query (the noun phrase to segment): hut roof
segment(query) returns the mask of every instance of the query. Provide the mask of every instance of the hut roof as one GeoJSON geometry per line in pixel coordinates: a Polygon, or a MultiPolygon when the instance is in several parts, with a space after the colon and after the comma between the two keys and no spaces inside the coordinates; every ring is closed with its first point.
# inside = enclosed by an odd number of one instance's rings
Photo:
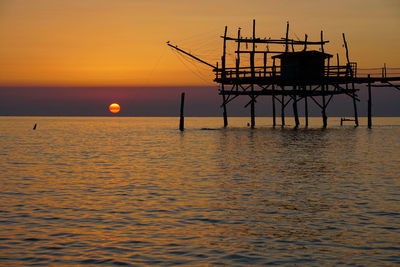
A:
{"type": "Polygon", "coordinates": [[[311,51],[305,51],[291,52],[287,52],[273,56],[271,57],[274,58],[288,58],[293,57],[291,58],[300,57],[318,57],[331,58],[332,56],[331,54],[325,53],[318,51],[313,50],[311,51]]]}

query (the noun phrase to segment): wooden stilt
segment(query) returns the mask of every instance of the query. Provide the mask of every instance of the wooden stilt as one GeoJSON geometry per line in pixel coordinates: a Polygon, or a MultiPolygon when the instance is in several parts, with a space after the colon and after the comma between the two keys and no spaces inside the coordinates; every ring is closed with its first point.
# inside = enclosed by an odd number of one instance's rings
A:
{"type": "Polygon", "coordinates": [[[372,102],[371,91],[371,87],[370,74],[368,74],[368,128],[372,129],[371,128],[372,126],[372,102]]]}
{"type": "MultiPolygon", "coordinates": [[[[300,123],[299,122],[298,112],[297,105],[297,100],[296,95],[294,95],[292,96],[293,104],[293,112],[295,120],[295,128],[299,128],[298,127],[300,123]]],[[[295,86],[293,89],[295,90],[295,86]]]]}
{"type": "Polygon", "coordinates": [[[223,115],[224,127],[225,129],[228,125],[228,121],[227,112],[225,101],[226,103],[226,98],[225,94],[222,94],[223,102],[223,115]]]}
{"type": "MultiPolygon", "coordinates": [[[[309,123],[308,116],[308,100],[306,96],[304,98],[305,115],[305,127],[308,127],[309,123]]],[[[304,88],[306,89],[306,85],[304,88]]]]}
{"type": "Polygon", "coordinates": [[[255,101],[254,97],[252,97],[251,104],[251,128],[254,128],[255,126],[255,101]]]}
{"type": "MultiPolygon", "coordinates": [[[[227,26],[225,26],[224,33],[223,50],[223,54],[221,59],[222,65],[222,71],[221,75],[223,79],[224,78],[226,77],[226,42],[227,30],[227,26]]],[[[228,125],[227,113],[226,106],[226,99],[225,94],[222,94],[223,102],[223,113],[224,127],[225,129],[228,125]]],[[[225,91],[224,87],[224,83],[221,83],[222,91],[225,91]]]]}
{"type": "MultiPolygon", "coordinates": [[[[275,100],[275,96],[273,93],[272,98],[272,107],[273,123],[273,127],[276,127],[276,111],[275,100]]],[[[272,88],[273,92],[275,92],[275,87],[273,83],[272,88]]]]}
{"type": "Polygon", "coordinates": [[[185,95],[184,91],[181,95],[180,113],[180,122],[179,127],[180,131],[184,131],[184,103],[185,99],[185,95]]]}
{"type": "MultiPolygon", "coordinates": [[[[358,116],[356,99],[356,95],[354,89],[355,89],[354,82],[352,82],[352,87],[353,91],[352,95],[354,111],[354,116],[355,126],[358,127],[359,125],[358,116]]],[[[354,78],[354,74],[352,69],[351,66],[349,57],[348,48],[344,32],[342,35],[343,36],[343,40],[346,52],[347,66],[349,72],[351,77],[354,78]]]]}
{"type": "Polygon", "coordinates": [[[352,87],[353,91],[352,96],[353,101],[354,115],[355,127],[358,127],[359,126],[358,113],[357,108],[357,104],[356,95],[354,89],[355,91],[355,87],[354,83],[352,83],[352,87]]]}
{"type": "Polygon", "coordinates": [[[281,100],[281,126],[284,127],[285,125],[285,111],[284,113],[285,106],[284,99],[285,101],[284,96],[285,95],[282,95],[281,100]]]}
{"type": "Polygon", "coordinates": [[[321,85],[322,87],[322,110],[323,124],[323,128],[326,128],[327,126],[327,121],[326,108],[326,104],[325,89],[325,85],[321,85]]]}
{"type": "MultiPolygon", "coordinates": [[[[256,45],[255,42],[256,36],[255,38],[256,32],[256,22],[257,21],[253,20],[253,34],[252,51],[250,54],[250,60],[251,76],[254,80],[255,76],[255,49],[256,45]]],[[[251,99],[251,128],[253,129],[255,126],[255,98],[252,94],[251,99]]],[[[254,90],[254,84],[251,84],[251,91],[253,94],[254,90]]]]}

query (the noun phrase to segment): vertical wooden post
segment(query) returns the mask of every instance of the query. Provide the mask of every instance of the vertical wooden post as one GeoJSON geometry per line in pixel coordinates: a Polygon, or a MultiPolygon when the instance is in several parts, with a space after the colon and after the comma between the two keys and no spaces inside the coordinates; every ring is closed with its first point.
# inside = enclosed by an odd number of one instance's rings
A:
{"type": "MultiPolygon", "coordinates": [[[[251,69],[251,78],[252,76],[251,91],[252,93],[254,92],[254,88],[255,68],[255,37],[255,31],[256,23],[254,19],[253,21],[253,35],[252,50],[250,59],[251,69]]],[[[255,126],[255,99],[254,94],[251,95],[251,128],[253,129],[255,126]]]]}
{"type": "Polygon", "coordinates": [[[224,127],[225,129],[228,125],[227,111],[226,106],[226,99],[225,94],[222,94],[223,102],[223,115],[224,127]]]}
{"type": "Polygon", "coordinates": [[[385,70],[385,79],[387,74],[386,71],[386,63],[383,63],[383,67],[385,70]]]}
{"type": "Polygon", "coordinates": [[[323,35],[323,31],[320,32],[321,44],[321,52],[324,53],[324,44],[323,35]]]}
{"type": "Polygon", "coordinates": [[[223,80],[226,76],[226,40],[227,30],[227,26],[225,26],[223,42],[223,54],[221,59],[222,63],[222,78],[223,80]]]}
{"type": "Polygon", "coordinates": [[[371,128],[372,126],[372,104],[371,89],[371,85],[370,74],[368,74],[368,128],[371,128]]]}
{"type": "Polygon", "coordinates": [[[346,34],[342,33],[343,40],[345,48],[346,54],[347,63],[349,64],[350,62],[349,57],[348,48],[346,40],[345,35],[346,34]]]}
{"type": "MultiPolygon", "coordinates": [[[[358,114],[357,107],[356,98],[354,81],[352,81],[352,91],[353,89],[352,95],[354,111],[354,118],[356,128],[358,126],[359,126],[358,114]]],[[[354,77],[353,71],[351,67],[349,56],[347,43],[346,40],[344,32],[343,35],[342,33],[345,49],[346,51],[347,67],[350,73],[351,78],[353,79],[354,77]]]]}
{"type": "Polygon", "coordinates": [[[276,71],[276,63],[275,58],[273,58],[272,71],[272,73],[271,74],[274,79],[274,83],[275,83],[276,71]]]}
{"type": "Polygon", "coordinates": [[[358,127],[359,125],[358,115],[356,97],[355,90],[355,86],[353,81],[352,83],[352,87],[353,91],[352,96],[353,102],[354,114],[355,126],[358,127]]]}
{"type": "Polygon", "coordinates": [[[305,34],[305,41],[303,51],[306,51],[307,49],[307,44],[308,36],[309,35],[305,34]]]}
{"type": "Polygon", "coordinates": [[[285,126],[285,115],[284,111],[285,107],[284,96],[282,93],[281,102],[281,123],[282,127],[285,126]]]}
{"type": "Polygon", "coordinates": [[[340,64],[339,59],[339,55],[337,52],[336,56],[337,60],[337,77],[341,76],[340,75],[340,64]]]}
{"type": "Polygon", "coordinates": [[[181,97],[180,110],[180,122],[179,127],[180,131],[184,131],[184,105],[185,97],[185,93],[183,93],[185,92],[181,93],[181,97]]]}
{"type": "Polygon", "coordinates": [[[272,74],[273,79],[272,88],[273,92],[272,99],[273,117],[273,127],[277,126],[276,125],[276,109],[275,102],[276,98],[275,93],[275,79],[276,75],[275,68],[275,58],[273,58],[272,71],[271,76],[272,74]]]}
{"type": "MultiPolygon", "coordinates": [[[[305,125],[307,128],[309,124],[308,113],[308,100],[306,95],[304,98],[305,104],[304,102],[305,106],[304,106],[305,108],[305,125]]],[[[304,87],[305,91],[307,87],[305,85],[304,87]]]]}
{"type": "Polygon", "coordinates": [[[221,86],[223,93],[222,91],[223,105],[222,103],[223,109],[223,115],[224,127],[225,129],[228,125],[228,122],[226,104],[226,98],[224,92],[225,91],[224,86],[224,80],[226,77],[226,42],[227,30],[227,26],[225,26],[224,34],[223,49],[223,55],[221,59],[222,61],[222,71],[221,75],[222,79],[221,86]]]}
{"type": "Polygon", "coordinates": [[[255,100],[253,94],[251,97],[251,128],[253,129],[255,126],[255,100]]]}
{"type": "Polygon", "coordinates": [[[289,39],[288,41],[289,35],[289,22],[287,22],[286,32],[285,41],[285,52],[286,54],[289,50],[289,39]]]}
{"type": "MultiPolygon", "coordinates": [[[[297,105],[297,101],[296,94],[295,92],[292,97],[293,103],[293,112],[295,120],[295,128],[298,128],[299,124],[300,124],[299,121],[297,105]]],[[[293,86],[293,90],[297,89],[296,88],[296,86],[293,86]]]]}
{"type": "Polygon", "coordinates": [[[275,98],[275,85],[273,82],[272,87],[272,92],[273,90],[272,99],[272,107],[273,123],[273,127],[277,126],[276,125],[276,113],[275,98]]]}
{"type": "Polygon", "coordinates": [[[265,56],[263,58],[264,72],[264,77],[266,77],[267,67],[267,52],[265,52],[263,56],[265,56]]]}
{"type": "Polygon", "coordinates": [[[255,45],[256,47],[255,38],[255,29],[256,23],[254,19],[253,21],[253,35],[252,46],[252,50],[250,54],[250,62],[251,72],[251,76],[254,80],[255,74],[255,45]]]}
{"type": "Polygon", "coordinates": [[[237,39],[238,39],[237,44],[237,48],[238,54],[237,52],[236,68],[236,78],[239,78],[240,62],[240,36],[241,28],[238,28],[238,34],[237,39]]]}
{"type": "Polygon", "coordinates": [[[324,76],[329,77],[330,75],[330,59],[328,56],[327,62],[328,61],[326,70],[327,70],[325,74],[324,72],[324,76]]]}
{"type": "Polygon", "coordinates": [[[327,127],[327,123],[326,106],[326,102],[325,89],[325,85],[321,85],[322,95],[322,110],[323,124],[323,128],[326,128],[327,127]]]}

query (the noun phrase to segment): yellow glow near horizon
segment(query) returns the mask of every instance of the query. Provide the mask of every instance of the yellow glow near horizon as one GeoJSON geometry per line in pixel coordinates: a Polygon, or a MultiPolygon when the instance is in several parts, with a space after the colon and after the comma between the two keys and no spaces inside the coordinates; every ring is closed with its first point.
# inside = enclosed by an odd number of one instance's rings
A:
{"type": "Polygon", "coordinates": [[[221,0],[217,3],[207,0],[200,3],[180,0],[163,1],[93,0],[78,1],[46,0],[35,1],[13,0],[3,0],[0,4],[0,85],[19,85],[114,86],[212,85],[212,70],[201,65],[183,64],[177,55],[164,44],[169,40],[192,51],[213,64],[221,58],[221,41],[219,37],[222,33],[224,26],[228,24],[231,35],[235,35],[238,27],[242,27],[244,34],[250,36],[252,18],[257,19],[257,34],[263,37],[283,37],[286,20],[290,21],[293,38],[308,33],[310,39],[318,39],[320,29],[324,30],[325,35],[331,42],[327,48],[329,53],[343,52],[341,46],[341,33],[345,32],[348,39],[351,60],[363,67],[380,67],[385,63],[390,67],[400,67],[400,55],[397,50],[400,45],[400,18],[397,13],[400,8],[398,1],[390,0],[378,1],[338,0],[334,4],[327,0],[289,1],[263,1],[255,0],[251,2],[221,0]]]}

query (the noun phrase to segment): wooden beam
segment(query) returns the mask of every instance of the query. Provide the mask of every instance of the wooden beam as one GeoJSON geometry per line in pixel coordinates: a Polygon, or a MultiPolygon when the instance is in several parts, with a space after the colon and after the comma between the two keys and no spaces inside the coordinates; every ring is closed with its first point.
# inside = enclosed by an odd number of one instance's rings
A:
{"type": "Polygon", "coordinates": [[[216,69],[216,67],[209,63],[191,54],[190,53],[183,50],[179,48],[178,47],[178,46],[170,44],[171,43],[167,42],[167,45],[180,52],[200,62],[213,68],[214,69],[216,69]]]}
{"type": "Polygon", "coordinates": [[[239,53],[241,54],[248,53],[263,54],[281,54],[284,52],[282,51],[254,51],[244,50],[242,51],[235,51],[235,53],[239,53]]]}
{"type": "MultiPolygon", "coordinates": [[[[253,41],[253,38],[237,38],[227,37],[227,40],[230,41],[239,41],[243,43],[254,43],[252,42],[258,43],[277,44],[286,44],[286,38],[280,39],[267,39],[255,38],[253,41]]],[[[293,45],[299,45],[304,46],[305,42],[292,39],[288,39],[288,43],[293,43],[293,45]]],[[[307,44],[310,45],[321,45],[321,42],[319,41],[307,41],[307,44]]],[[[324,41],[323,44],[329,43],[329,41],[324,41]]],[[[223,38],[223,36],[220,37],[223,38]]]]}

